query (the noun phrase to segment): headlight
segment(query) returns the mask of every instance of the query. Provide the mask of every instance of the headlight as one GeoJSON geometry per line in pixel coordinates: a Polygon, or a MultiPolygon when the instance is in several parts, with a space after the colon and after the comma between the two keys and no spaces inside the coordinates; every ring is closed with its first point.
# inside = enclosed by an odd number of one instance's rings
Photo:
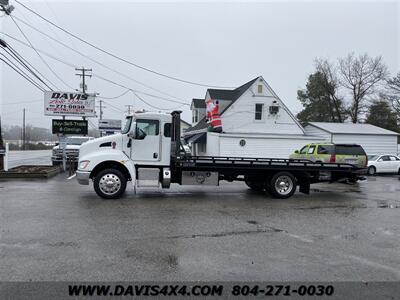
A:
{"type": "Polygon", "coordinates": [[[83,160],[85,161],[80,161],[79,165],[79,169],[84,169],[89,165],[90,161],[88,160],[83,160]]]}

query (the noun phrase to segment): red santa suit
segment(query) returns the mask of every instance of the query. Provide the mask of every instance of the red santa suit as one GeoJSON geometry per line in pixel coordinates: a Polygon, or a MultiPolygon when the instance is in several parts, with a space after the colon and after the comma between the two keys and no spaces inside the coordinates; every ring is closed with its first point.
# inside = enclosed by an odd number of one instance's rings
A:
{"type": "Polygon", "coordinates": [[[206,110],[207,116],[206,114],[209,131],[221,133],[219,132],[222,132],[222,123],[219,114],[219,105],[218,101],[215,101],[215,103],[212,99],[208,99],[206,103],[206,110]]]}

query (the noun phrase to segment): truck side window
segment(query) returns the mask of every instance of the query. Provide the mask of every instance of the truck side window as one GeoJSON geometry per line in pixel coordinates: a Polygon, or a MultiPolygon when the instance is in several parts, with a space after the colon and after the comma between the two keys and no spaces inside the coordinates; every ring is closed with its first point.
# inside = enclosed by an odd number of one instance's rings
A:
{"type": "Polygon", "coordinates": [[[142,119],[137,119],[136,122],[137,125],[136,125],[138,129],[142,130],[146,135],[147,136],[155,136],[159,135],[159,122],[158,120],[142,119]]]}
{"type": "Polygon", "coordinates": [[[307,153],[309,154],[313,154],[315,149],[315,146],[310,146],[307,153]]]}
{"type": "Polygon", "coordinates": [[[329,145],[324,146],[320,145],[319,147],[318,145],[317,153],[320,154],[332,154],[333,152],[333,147],[329,145]]]}
{"type": "Polygon", "coordinates": [[[307,152],[308,146],[304,146],[300,151],[299,153],[302,154],[306,154],[307,152]]]}
{"type": "Polygon", "coordinates": [[[164,137],[166,137],[170,138],[172,134],[171,133],[172,127],[171,129],[172,125],[171,123],[165,123],[164,126],[164,137]]]}

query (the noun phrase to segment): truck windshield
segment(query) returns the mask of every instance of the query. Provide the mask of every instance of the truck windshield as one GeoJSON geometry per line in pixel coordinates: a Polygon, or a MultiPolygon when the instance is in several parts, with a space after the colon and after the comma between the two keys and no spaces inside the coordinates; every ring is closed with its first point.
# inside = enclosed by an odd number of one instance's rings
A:
{"type": "Polygon", "coordinates": [[[129,132],[133,117],[132,119],[132,116],[128,117],[127,116],[125,126],[121,133],[123,134],[127,134],[129,132]]]}

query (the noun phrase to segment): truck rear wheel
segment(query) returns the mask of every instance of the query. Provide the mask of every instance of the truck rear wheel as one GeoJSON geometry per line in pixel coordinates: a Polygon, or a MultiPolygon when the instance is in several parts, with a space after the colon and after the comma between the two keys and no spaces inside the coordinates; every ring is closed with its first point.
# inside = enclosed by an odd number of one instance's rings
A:
{"type": "Polygon", "coordinates": [[[291,173],[287,172],[278,172],[272,177],[269,185],[268,186],[268,192],[270,192],[275,198],[284,199],[291,197],[295,192],[297,186],[296,179],[291,173]]]}
{"type": "Polygon", "coordinates": [[[115,199],[119,198],[125,192],[127,181],[124,175],[119,170],[115,169],[106,169],[101,171],[95,176],[94,183],[94,188],[97,194],[101,197],[107,199],[115,199]]]}

